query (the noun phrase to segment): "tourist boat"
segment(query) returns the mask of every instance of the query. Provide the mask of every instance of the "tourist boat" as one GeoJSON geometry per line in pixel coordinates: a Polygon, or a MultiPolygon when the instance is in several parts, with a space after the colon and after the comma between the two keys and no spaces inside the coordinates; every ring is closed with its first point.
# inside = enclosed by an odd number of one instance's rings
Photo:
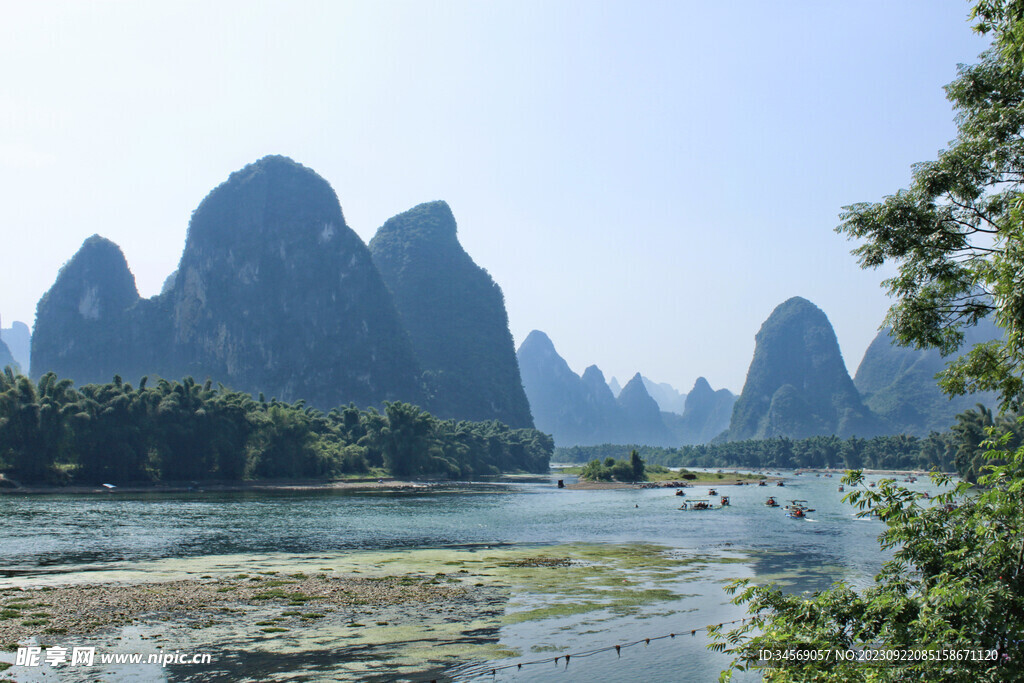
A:
{"type": "Polygon", "coordinates": [[[838,488],[839,493],[840,492],[844,492],[845,490],[844,486],[842,485],[841,484],[838,488]]]}
{"type": "Polygon", "coordinates": [[[780,480],[781,481],[778,481],[776,485],[779,487],[783,487],[784,486],[784,482],[780,480]]]}
{"type": "Polygon", "coordinates": [[[716,489],[709,489],[708,491],[708,495],[711,496],[718,495],[716,489]]]}
{"type": "Polygon", "coordinates": [[[685,502],[678,508],[681,510],[686,510],[690,511],[697,510],[713,510],[720,509],[713,506],[710,500],[706,499],[698,499],[685,502]]]}
{"type": "Polygon", "coordinates": [[[797,519],[802,519],[806,517],[806,513],[815,511],[805,506],[806,500],[792,500],[790,505],[785,507],[787,516],[797,519]]]}
{"type": "Polygon", "coordinates": [[[758,484],[758,486],[762,486],[762,487],[767,485],[765,481],[764,480],[760,480],[758,484]]]}
{"type": "Polygon", "coordinates": [[[730,505],[730,501],[728,496],[722,496],[720,502],[721,506],[723,507],[728,506],[730,505]]]}
{"type": "Polygon", "coordinates": [[[769,497],[766,502],[765,504],[770,507],[777,507],[780,505],[779,504],[774,497],[769,497]]]}
{"type": "Polygon", "coordinates": [[[685,496],[685,492],[681,489],[677,489],[675,493],[676,496],[685,496]]]}

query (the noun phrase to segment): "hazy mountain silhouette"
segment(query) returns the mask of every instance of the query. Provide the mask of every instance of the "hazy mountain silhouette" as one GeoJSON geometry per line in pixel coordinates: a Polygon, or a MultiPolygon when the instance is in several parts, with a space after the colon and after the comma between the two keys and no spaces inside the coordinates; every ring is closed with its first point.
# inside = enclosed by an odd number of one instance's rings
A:
{"type": "Polygon", "coordinates": [[[822,311],[806,299],[794,297],[779,305],[764,323],[756,336],[756,345],[743,390],[734,406],[727,438],[731,440],[758,439],[779,436],[801,438],[818,435],[829,435],[870,437],[885,431],[879,419],[867,409],[848,374],[832,326],[822,311]]]}
{"type": "Polygon", "coordinates": [[[0,339],[7,347],[13,359],[20,367],[21,371],[25,373],[29,372],[31,335],[27,324],[15,320],[9,328],[0,329],[0,339]]]}
{"type": "Polygon", "coordinates": [[[682,393],[678,391],[668,383],[659,383],[642,375],[642,379],[647,392],[658,404],[661,411],[682,414],[685,409],[686,394],[682,393]]]}
{"type": "MultiPolygon", "coordinates": [[[[998,402],[994,391],[950,398],[937,385],[936,374],[943,370],[948,360],[935,349],[918,349],[894,344],[888,330],[883,328],[869,346],[857,370],[854,383],[869,408],[888,422],[891,432],[925,436],[932,431],[945,431],[954,423],[956,415],[981,403],[991,407],[998,402]]],[[[966,329],[964,351],[977,343],[988,341],[1002,337],[1002,331],[988,319],[982,319],[978,325],[966,329]]]]}
{"type": "Polygon", "coordinates": [[[458,242],[456,221],[448,205],[441,200],[417,206],[386,221],[368,245],[374,261],[391,293],[403,324],[408,331],[422,369],[428,374],[426,383],[432,396],[428,405],[439,417],[478,420],[496,419],[513,427],[533,427],[530,409],[523,387],[501,289],[485,270],[476,265],[458,242]]]}
{"type": "Polygon", "coordinates": [[[709,442],[728,428],[734,404],[737,397],[727,389],[713,390],[705,377],[699,377],[691,390],[686,396],[685,407],[681,416],[666,422],[675,435],[679,444],[697,444],[709,442]]]}
{"type": "Polygon", "coordinates": [[[545,333],[535,330],[523,341],[518,351],[519,364],[524,386],[537,428],[552,434],[557,446],[590,445],[608,443],[660,445],[674,445],[677,441],[663,421],[658,405],[648,393],[639,373],[622,390],[616,400],[597,365],[588,367],[582,377],[575,374],[559,354],[545,333]]]}
{"type": "Polygon", "coordinates": [[[270,155],[233,174],[207,196],[193,214],[179,267],[156,298],[140,300],[132,275],[118,246],[94,235],[62,269],[54,285],[39,302],[32,346],[34,377],[52,370],[79,383],[109,381],[115,373],[134,380],[143,375],[210,377],[238,390],[265,393],[288,401],[304,399],[323,409],[350,402],[368,406],[392,398],[422,403],[419,366],[391,298],[365,246],[345,223],[338,200],[328,183],[311,170],[284,157],[270,155]]]}

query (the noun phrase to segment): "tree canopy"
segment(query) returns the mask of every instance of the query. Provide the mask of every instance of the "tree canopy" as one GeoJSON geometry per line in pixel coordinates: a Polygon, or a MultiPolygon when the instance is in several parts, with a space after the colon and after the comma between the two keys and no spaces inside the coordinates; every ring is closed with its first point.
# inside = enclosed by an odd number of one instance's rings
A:
{"type": "Polygon", "coordinates": [[[368,472],[375,467],[397,476],[432,476],[462,478],[511,471],[546,472],[553,447],[551,437],[532,429],[513,429],[501,423],[440,420],[412,404],[385,402],[383,414],[373,408],[363,411],[352,405],[339,407],[326,414],[301,402],[289,403],[252,396],[188,377],[179,382],[160,379],[150,387],[145,377],[136,388],[116,376],[110,384],[89,384],[75,390],[71,381],[47,372],[37,384],[7,367],[0,375],[0,471],[23,483],[78,484],[282,478],[324,478],[368,472]]]}

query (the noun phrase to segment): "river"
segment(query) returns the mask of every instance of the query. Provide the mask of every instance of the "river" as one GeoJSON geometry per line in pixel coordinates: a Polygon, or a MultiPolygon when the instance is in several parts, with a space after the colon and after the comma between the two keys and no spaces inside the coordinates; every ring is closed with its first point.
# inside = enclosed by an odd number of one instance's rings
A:
{"type": "MultiPolygon", "coordinates": [[[[717,493],[731,497],[729,508],[703,512],[678,510],[683,498],[707,497],[707,486],[691,486],[681,498],[672,489],[618,490],[561,490],[553,485],[557,475],[396,491],[309,491],[278,493],[227,493],[0,496],[1,588],[96,581],[151,581],[257,568],[329,567],[339,572],[460,571],[466,576],[488,569],[479,587],[500,585],[502,595],[491,614],[460,631],[457,624],[434,628],[430,638],[369,634],[358,643],[381,640],[357,670],[347,666],[352,642],[340,627],[261,640],[237,635],[188,635],[189,643],[165,643],[165,647],[205,646],[230,666],[150,669],[153,680],[325,680],[348,678],[371,680],[713,680],[729,659],[707,650],[703,626],[744,617],[744,610],[731,604],[723,586],[736,578],[778,582],[791,591],[814,591],[840,578],[863,588],[886,559],[876,540],[883,527],[879,521],[856,519],[854,509],[841,501],[838,478],[788,472],[784,487],[720,486],[717,493]],[[794,520],[763,504],[770,494],[783,503],[803,498],[813,510],[805,520],[794,520]],[[583,657],[582,653],[671,634],[676,636],[583,657]],[[426,640],[432,647],[411,650],[410,642],[426,640]],[[560,655],[560,662],[529,663],[560,655]]],[[[910,487],[935,492],[924,477],[910,487]]],[[[407,626],[416,624],[416,614],[406,614],[407,626]]],[[[121,669],[112,679],[131,680],[121,669]]],[[[24,671],[16,680],[35,680],[24,671]]]]}

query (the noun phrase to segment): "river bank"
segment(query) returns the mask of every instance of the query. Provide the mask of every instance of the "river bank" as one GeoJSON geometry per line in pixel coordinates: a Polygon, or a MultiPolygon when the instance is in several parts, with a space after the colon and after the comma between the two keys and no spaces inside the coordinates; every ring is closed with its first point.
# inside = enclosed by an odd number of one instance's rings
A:
{"type": "MultiPolygon", "coordinates": [[[[664,488],[668,489],[685,487],[726,486],[757,486],[756,480],[722,475],[721,478],[707,478],[695,481],[662,481],[642,483],[630,483],[599,481],[587,481],[583,480],[565,485],[565,488],[572,490],[599,490],[664,488]]],[[[782,477],[764,477],[763,481],[770,483],[783,479],[782,477]]]]}
{"type": "Polygon", "coordinates": [[[0,487],[0,495],[94,495],[161,493],[171,494],[205,492],[261,492],[369,490],[379,489],[392,490],[404,490],[427,489],[454,485],[458,482],[429,480],[425,481],[401,480],[388,478],[371,478],[330,481],[316,480],[264,480],[156,483],[149,484],[137,483],[120,486],[109,485],[89,486],[45,486],[19,485],[15,487],[0,487]]]}
{"type": "Polygon", "coordinates": [[[15,588],[0,591],[0,644],[20,643],[31,638],[53,641],[57,636],[85,636],[149,620],[185,623],[198,630],[223,622],[227,615],[248,613],[262,632],[283,632],[302,627],[333,612],[356,622],[355,615],[393,605],[441,602],[454,605],[470,602],[468,589],[456,579],[442,575],[365,578],[298,572],[287,574],[271,571],[248,574],[156,583],[67,585],[25,589],[15,588]]]}

